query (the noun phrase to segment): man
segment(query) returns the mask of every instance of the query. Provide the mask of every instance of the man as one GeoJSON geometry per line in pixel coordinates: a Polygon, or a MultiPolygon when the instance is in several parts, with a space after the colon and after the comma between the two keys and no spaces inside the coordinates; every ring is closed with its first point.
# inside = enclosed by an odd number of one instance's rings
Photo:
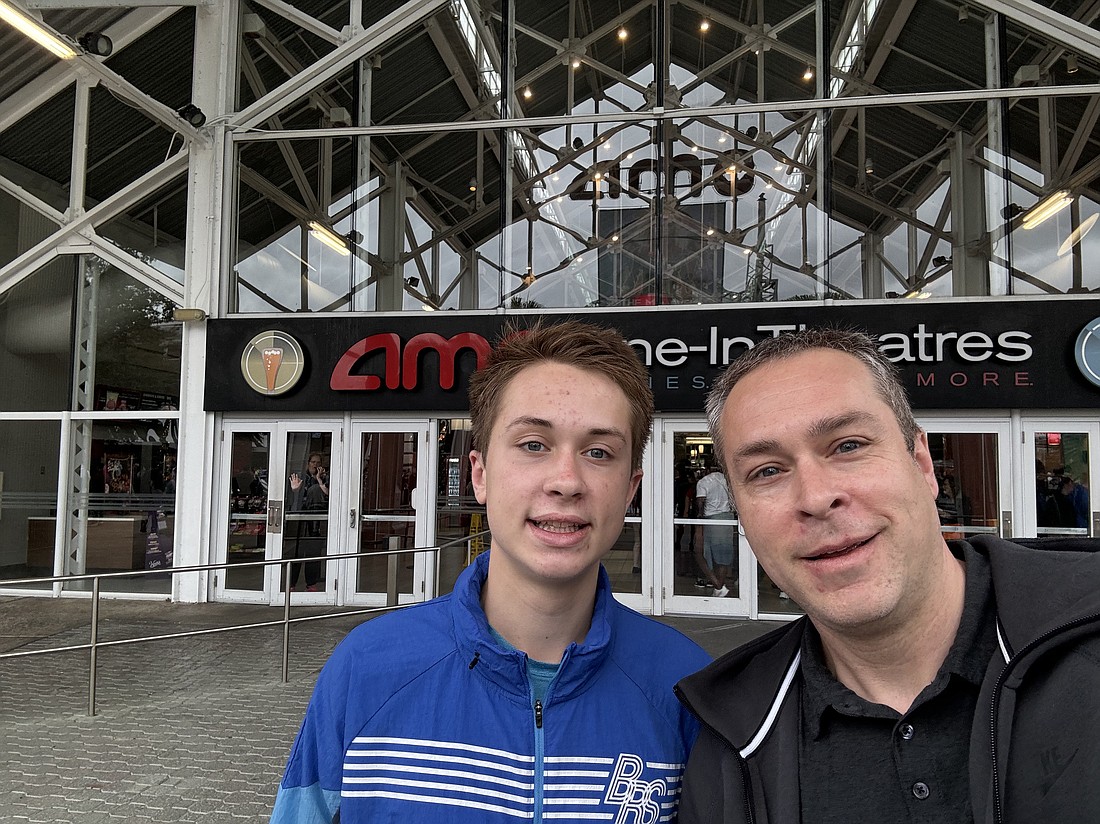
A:
{"type": "MultiPolygon", "coordinates": [[[[288,529],[284,537],[284,557],[310,558],[323,556],[325,552],[325,539],[329,498],[329,477],[321,453],[311,452],[308,456],[305,474],[291,473],[288,480],[290,512],[295,514],[314,513],[317,518],[299,519],[293,522],[293,530],[288,529]]],[[[304,568],[305,589],[310,592],[323,591],[324,562],[320,561],[290,564],[290,584],[292,588],[296,587],[300,571],[304,568]]]]}
{"type": "Polygon", "coordinates": [[[728,822],[1082,822],[1100,819],[1100,554],[1035,551],[989,536],[944,543],[937,518],[935,477],[926,434],[918,428],[893,368],[867,336],[850,332],[810,330],[766,341],[731,364],[708,397],[708,420],[747,539],[768,576],[804,608],[808,616],[734,651],[677,685],[677,693],[704,723],[685,775],[680,824],[728,822]]]}
{"type": "Polygon", "coordinates": [[[737,538],[732,522],[735,517],[733,513],[726,481],[720,469],[708,460],[707,472],[696,484],[696,510],[698,517],[721,522],[695,526],[696,537],[695,544],[696,559],[699,569],[712,586],[714,597],[726,597],[730,592],[727,582],[736,583],[736,579],[731,573],[734,562],[737,538]]]}
{"type": "Polygon", "coordinates": [[[496,822],[594,819],[652,822],[675,814],[683,766],[698,726],[672,693],[673,683],[709,660],[703,651],[676,631],[617,604],[600,561],[621,534],[627,509],[641,478],[640,462],[652,422],[652,400],[644,367],[619,334],[572,321],[509,335],[469,383],[472,430],[471,474],[476,498],[485,505],[492,536],[490,549],[460,575],[452,594],[372,620],[353,631],[334,653],[321,674],[279,791],[272,819],[277,824],[378,822],[496,822]]]}

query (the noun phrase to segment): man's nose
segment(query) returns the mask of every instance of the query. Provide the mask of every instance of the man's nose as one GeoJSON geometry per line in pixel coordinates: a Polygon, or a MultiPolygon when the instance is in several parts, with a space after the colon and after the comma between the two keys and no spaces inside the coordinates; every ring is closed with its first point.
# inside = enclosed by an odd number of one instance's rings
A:
{"type": "Polygon", "coordinates": [[[823,462],[815,460],[806,460],[797,466],[797,481],[798,507],[804,513],[812,517],[825,517],[843,505],[849,499],[841,479],[836,472],[831,471],[823,462]]]}

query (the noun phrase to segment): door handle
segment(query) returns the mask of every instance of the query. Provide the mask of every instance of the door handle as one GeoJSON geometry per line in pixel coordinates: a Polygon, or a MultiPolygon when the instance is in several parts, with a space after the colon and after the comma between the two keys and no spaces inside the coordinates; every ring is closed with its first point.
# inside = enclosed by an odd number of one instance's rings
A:
{"type": "Polygon", "coordinates": [[[269,534],[274,534],[281,533],[283,510],[283,501],[269,501],[267,515],[267,530],[269,534]]]}
{"type": "Polygon", "coordinates": [[[357,509],[351,508],[349,515],[349,529],[355,529],[357,524],[357,509]]]}

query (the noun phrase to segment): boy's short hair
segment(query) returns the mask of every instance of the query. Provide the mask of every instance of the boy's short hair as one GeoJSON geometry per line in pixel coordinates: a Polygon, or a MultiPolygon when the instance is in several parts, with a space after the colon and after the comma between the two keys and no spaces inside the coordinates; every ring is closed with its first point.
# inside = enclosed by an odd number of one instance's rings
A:
{"type": "Polygon", "coordinates": [[[572,366],[608,378],[623,391],[630,405],[631,423],[631,466],[634,471],[640,468],[643,453],[650,435],[654,411],[648,373],[635,352],[618,331],[577,321],[546,322],[540,321],[530,328],[522,329],[510,324],[490,353],[485,365],[471,376],[469,383],[469,404],[472,421],[472,448],[483,453],[488,445],[504,391],[516,375],[526,367],[548,362],[572,366]]]}

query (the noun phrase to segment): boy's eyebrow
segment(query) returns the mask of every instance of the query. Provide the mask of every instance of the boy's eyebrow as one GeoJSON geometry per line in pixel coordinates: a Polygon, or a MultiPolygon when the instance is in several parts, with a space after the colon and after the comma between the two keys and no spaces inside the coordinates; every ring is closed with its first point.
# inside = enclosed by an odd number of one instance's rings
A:
{"type": "MultiPolygon", "coordinates": [[[[528,426],[553,430],[554,426],[551,421],[536,416],[524,415],[516,418],[504,426],[505,429],[528,426]]],[[[625,442],[629,440],[626,433],[615,427],[594,427],[588,430],[588,435],[594,437],[608,437],[619,438],[625,442]]]]}
{"type": "MultiPolygon", "coordinates": [[[[861,410],[855,410],[819,419],[812,423],[807,434],[812,438],[820,438],[852,425],[873,422],[876,418],[871,414],[861,410]]],[[[782,447],[778,440],[770,438],[762,438],[743,445],[733,452],[730,460],[735,461],[781,451],[782,447]]]]}

